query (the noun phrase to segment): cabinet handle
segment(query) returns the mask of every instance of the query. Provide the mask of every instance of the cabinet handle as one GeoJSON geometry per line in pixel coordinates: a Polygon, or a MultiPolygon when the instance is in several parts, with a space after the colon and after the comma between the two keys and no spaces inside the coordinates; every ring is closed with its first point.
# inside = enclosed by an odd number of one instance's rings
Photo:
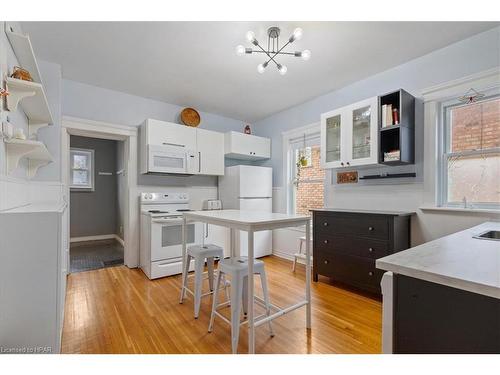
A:
{"type": "Polygon", "coordinates": [[[369,231],[373,231],[374,229],[374,228],[370,226],[368,229],[369,231]]]}
{"type": "Polygon", "coordinates": [[[326,260],[325,259],[324,264],[328,264],[329,262],[330,261],[326,260]]]}
{"type": "Polygon", "coordinates": [[[349,166],[350,166],[350,162],[345,163],[349,166]]]}
{"type": "Polygon", "coordinates": [[[328,222],[324,222],[323,224],[324,226],[328,226],[328,222]]]}
{"type": "Polygon", "coordinates": [[[324,240],[324,242],[326,245],[329,241],[328,240],[324,240]]]}
{"type": "Polygon", "coordinates": [[[340,164],[342,165],[340,166],[344,166],[344,163],[342,161],[340,164]]]}
{"type": "Polygon", "coordinates": [[[166,142],[161,143],[164,145],[174,146],[181,147],[185,147],[185,145],[181,144],[172,143],[166,142]]]}
{"type": "Polygon", "coordinates": [[[369,276],[373,276],[373,272],[371,271],[369,271],[368,274],[369,276]]]}
{"type": "Polygon", "coordinates": [[[199,158],[199,173],[201,173],[201,152],[198,152],[199,156],[198,154],[199,158]]]}
{"type": "Polygon", "coordinates": [[[368,249],[370,253],[374,251],[374,249],[370,247],[369,249],[368,249]]]}

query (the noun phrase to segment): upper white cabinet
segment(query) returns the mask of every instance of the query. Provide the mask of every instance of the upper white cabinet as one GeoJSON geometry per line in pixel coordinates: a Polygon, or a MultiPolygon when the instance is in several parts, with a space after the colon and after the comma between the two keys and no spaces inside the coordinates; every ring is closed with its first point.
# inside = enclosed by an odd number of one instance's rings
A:
{"type": "Polygon", "coordinates": [[[271,157],[270,139],[242,133],[231,131],[225,134],[225,154],[228,158],[248,160],[256,160],[267,159],[271,157]]]}
{"type": "Polygon", "coordinates": [[[197,150],[199,161],[199,174],[208,175],[224,175],[224,134],[219,132],[211,131],[203,129],[196,129],[197,150]]]}
{"type": "Polygon", "coordinates": [[[377,97],[373,97],[335,110],[321,115],[321,164],[323,168],[333,168],[350,167],[377,164],[378,158],[378,130],[377,126],[378,114],[378,104],[377,97]]]}
{"type": "Polygon", "coordinates": [[[176,146],[195,151],[197,146],[196,141],[196,128],[194,128],[178,124],[156,120],[148,119],[145,124],[145,132],[144,132],[146,144],[151,145],[155,145],[176,146]]]}
{"type": "Polygon", "coordinates": [[[205,175],[224,175],[224,134],[217,132],[157,120],[149,119],[141,125],[140,134],[140,163],[141,173],[162,173],[186,175],[200,174],[205,175]]]}

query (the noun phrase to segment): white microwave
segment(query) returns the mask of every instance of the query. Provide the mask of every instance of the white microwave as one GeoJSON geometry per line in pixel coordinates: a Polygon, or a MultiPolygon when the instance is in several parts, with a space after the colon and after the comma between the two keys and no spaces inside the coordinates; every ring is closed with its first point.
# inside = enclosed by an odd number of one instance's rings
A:
{"type": "Polygon", "coordinates": [[[181,146],[171,145],[148,145],[147,158],[147,173],[177,174],[188,175],[196,173],[199,169],[199,158],[196,152],[188,150],[181,146]]]}

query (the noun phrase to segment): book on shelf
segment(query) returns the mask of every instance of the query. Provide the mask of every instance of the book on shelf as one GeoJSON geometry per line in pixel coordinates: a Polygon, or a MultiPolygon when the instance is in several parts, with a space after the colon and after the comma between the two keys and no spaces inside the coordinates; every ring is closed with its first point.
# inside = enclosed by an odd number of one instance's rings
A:
{"type": "Polygon", "coordinates": [[[383,105],[382,106],[382,128],[384,128],[393,125],[393,113],[392,104],[385,104],[383,105]]]}

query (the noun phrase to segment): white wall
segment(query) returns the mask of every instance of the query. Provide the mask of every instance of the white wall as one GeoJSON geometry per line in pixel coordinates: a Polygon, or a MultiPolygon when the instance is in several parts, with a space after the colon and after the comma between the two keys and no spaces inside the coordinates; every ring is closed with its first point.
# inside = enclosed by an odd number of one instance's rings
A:
{"type": "MultiPolygon", "coordinates": [[[[254,127],[256,134],[272,138],[272,159],[262,164],[274,167],[274,183],[277,188],[283,188],[282,132],[319,121],[321,113],[399,88],[405,89],[417,97],[419,108],[423,111],[421,93],[425,88],[500,66],[500,26],[421,57],[399,66],[311,100],[302,104],[273,115],[256,123],[254,127]]],[[[327,172],[327,180],[325,184],[325,206],[336,208],[371,209],[394,209],[415,211],[418,215],[413,219],[412,230],[412,244],[416,245],[474,225],[484,221],[499,218],[494,214],[460,213],[422,211],[418,208],[426,202],[424,198],[424,176],[434,168],[431,160],[429,165],[424,165],[424,139],[427,135],[423,123],[423,113],[421,113],[417,122],[416,164],[412,167],[418,174],[417,182],[401,184],[401,181],[373,185],[363,184],[344,186],[336,186],[331,183],[331,174],[327,172]]],[[[289,249],[289,242],[278,240],[287,236],[275,235],[276,240],[274,244],[276,251],[293,253],[296,249],[289,249]]],[[[275,202],[274,206],[286,211],[285,194],[281,193],[274,198],[283,201],[275,202]]],[[[384,171],[395,171],[387,167],[384,171]]],[[[299,236],[289,232],[290,236],[299,236]]],[[[385,168],[373,170],[377,172],[385,168]]]]}

